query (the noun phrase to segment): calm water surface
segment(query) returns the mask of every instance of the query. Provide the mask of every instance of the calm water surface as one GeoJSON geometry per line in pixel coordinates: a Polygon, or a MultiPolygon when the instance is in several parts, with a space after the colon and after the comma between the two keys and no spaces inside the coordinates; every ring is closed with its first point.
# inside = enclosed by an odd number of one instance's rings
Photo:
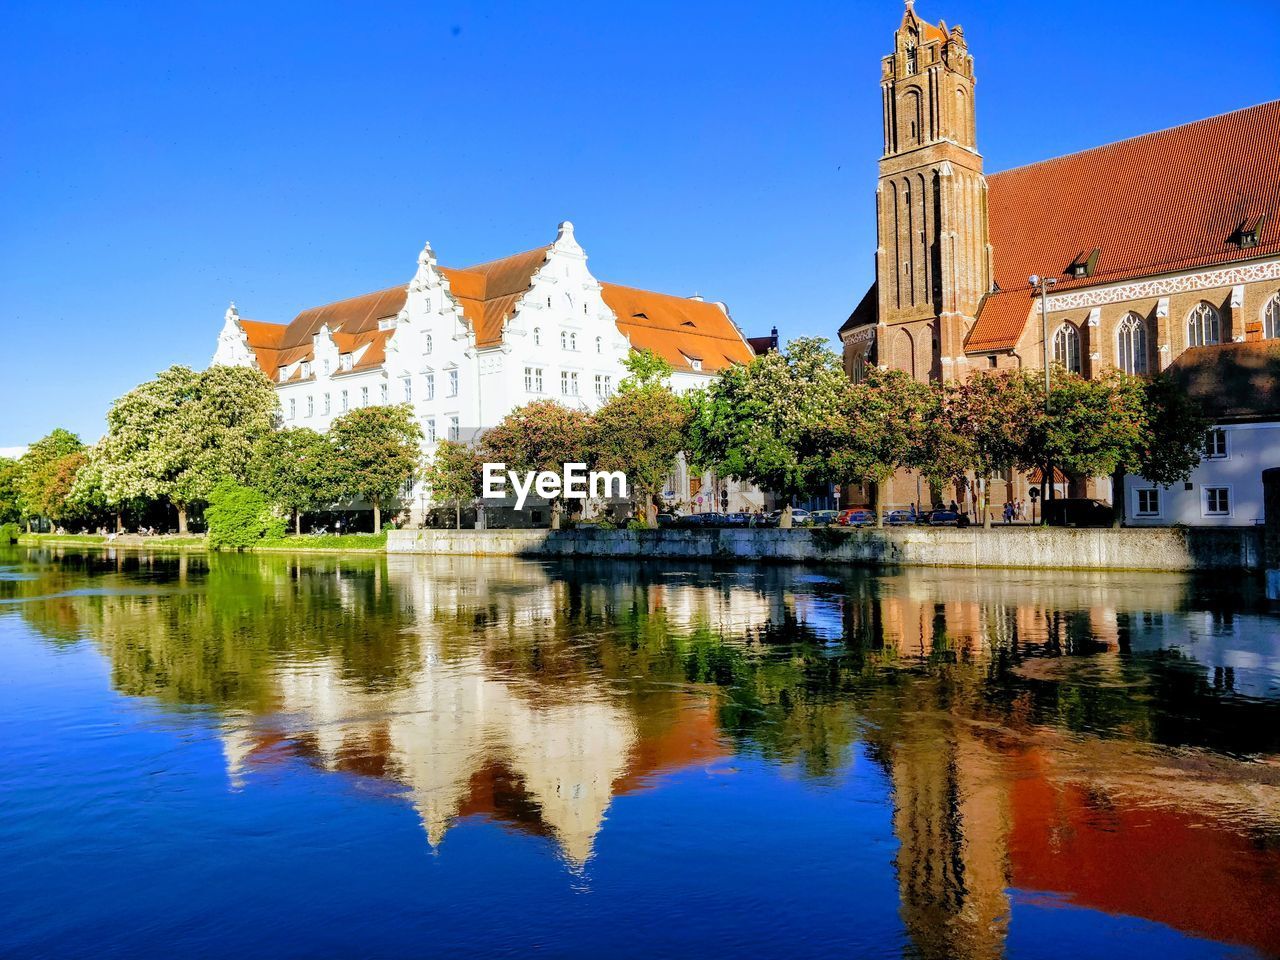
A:
{"type": "Polygon", "coordinates": [[[1280,624],[1245,579],[918,570],[880,576],[867,571],[399,558],[188,557],[28,550],[0,555],[0,957],[758,957],[1246,957],[1280,955],[1280,624]]]}

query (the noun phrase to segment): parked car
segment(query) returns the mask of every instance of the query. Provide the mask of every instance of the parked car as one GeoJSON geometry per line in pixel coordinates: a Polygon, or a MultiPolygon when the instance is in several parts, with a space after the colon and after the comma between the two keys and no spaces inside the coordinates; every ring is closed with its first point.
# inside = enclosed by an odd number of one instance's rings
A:
{"type": "Polygon", "coordinates": [[[656,517],[657,524],[659,528],[676,526],[681,518],[674,514],[668,513],[659,513],[656,517]]]}
{"type": "Polygon", "coordinates": [[[957,512],[949,510],[936,510],[931,512],[928,522],[930,526],[961,526],[961,515],[957,512]]]}
{"type": "Polygon", "coordinates": [[[1091,498],[1064,498],[1047,500],[1042,503],[1043,516],[1046,523],[1053,526],[1106,527],[1111,526],[1113,521],[1113,510],[1111,506],[1091,498]]]}
{"type": "Polygon", "coordinates": [[[737,512],[724,515],[724,521],[725,525],[731,527],[747,527],[751,525],[751,515],[744,512],[737,512]]]}
{"type": "Polygon", "coordinates": [[[917,518],[915,514],[907,510],[893,510],[888,513],[885,518],[885,523],[889,525],[899,526],[900,525],[910,525],[917,522],[917,518]]]}
{"type": "Polygon", "coordinates": [[[813,518],[811,512],[800,508],[792,508],[792,522],[793,526],[809,526],[813,524],[813,518]]]}
{"type": "Polygon", "coordinates": [[[874,513],[865,508],[848,508],[841,512],[836,523],[843,526],[863,526],[875,523],[875,518],[874,513]]]}
{"type": "Polygon", "coordinates": [[[836,522],[841,513],[836,510],[825,509],[813,511],[811,516],[813,525],[829,525],[836,522]]]}

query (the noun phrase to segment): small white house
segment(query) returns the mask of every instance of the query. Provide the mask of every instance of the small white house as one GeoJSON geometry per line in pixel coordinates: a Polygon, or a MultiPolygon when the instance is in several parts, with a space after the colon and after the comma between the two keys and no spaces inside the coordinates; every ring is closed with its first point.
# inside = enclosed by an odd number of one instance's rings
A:
{"type": "Polygon", "coordinates": [[[1126,521],[1129,525],[1250,526],[1264,521],[1262,471],[1280,465],[1280,340],[1268,339],[1189,348],[1168,369],[1202,405],[1214,424],[1207,434],[1203,459],[1185,483],[1164,486],[1153,484],[1138,476],[1126,476],[1126,521]]]}

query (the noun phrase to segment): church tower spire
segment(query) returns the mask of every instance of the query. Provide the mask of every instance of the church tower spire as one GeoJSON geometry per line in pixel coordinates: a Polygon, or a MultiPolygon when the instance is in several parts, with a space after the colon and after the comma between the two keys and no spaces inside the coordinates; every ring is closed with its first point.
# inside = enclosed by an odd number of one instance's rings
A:
{"type": "Polygon", "coordinates": [[[992,282],[987,213],[987,188],[976,143],[973,63],[961,28],[930,24],[916,14],[912,0],[907,0],[892,52],[882,60],[883,152],[879,165],[877,274],[880,363],[910,372],[919,379],[963,376],[964,339],[992,282]]]}

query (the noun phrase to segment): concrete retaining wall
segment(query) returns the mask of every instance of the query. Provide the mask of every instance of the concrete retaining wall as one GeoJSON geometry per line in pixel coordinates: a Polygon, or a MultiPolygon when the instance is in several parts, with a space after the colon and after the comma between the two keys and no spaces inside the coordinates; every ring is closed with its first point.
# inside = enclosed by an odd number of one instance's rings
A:
{"type": "Polygon", "coordinates": [[[388,552],[457,555],[500,555],[798,562],[831,562],[884,565],[1157,570],[1261,569],[1261,528],[1169,529],[1083,529],[1017,527],[991,530],[906,528],[880,530],[758,529],[619,531],[586,530],[390,530],[387,545],[388,552]]]}

